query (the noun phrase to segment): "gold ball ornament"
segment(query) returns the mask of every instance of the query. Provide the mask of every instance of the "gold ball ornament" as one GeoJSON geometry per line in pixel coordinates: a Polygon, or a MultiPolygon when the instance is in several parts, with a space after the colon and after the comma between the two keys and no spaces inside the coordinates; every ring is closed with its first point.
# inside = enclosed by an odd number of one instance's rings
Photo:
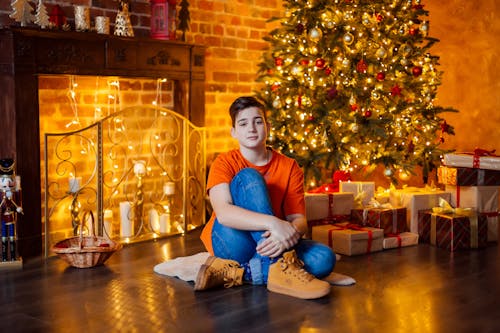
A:
{"type": "Polygon", "coordinates": [[[374,89],[371,93],[371,96],[373,100],[379,100],[381,96],[379,91],[375,90],[374,89]]]}
{"type": "Polygon", "coordinates": [[[387,177],[391,177],[393,174],[393,170],[390,168],[386,168],[384,171],[384,175],[387,177]]]}
{"type": "Polygon", "coordinates": [[[387,52],[385,48],[384,47],[380,47],[376,52],[376,56],[379,58],[385,58],[387,56],[387,52]]]}
{"type": "Polygon", "coordinates": [[[277,109],[281,108],[281,100],[278,98],[276,98],[273,102],[272,104],[275,109],[277,109]]]}
{"type": "Polygon", "coordinates": [[[321,14],[321,25],[326,28],[331,29],[333,29],[335,26],[335,22],[334,22],[332,13],[329,11],[327,11],[321,14]]]}
{"type": "Polygon", "coordinates": [[[321,29],[320,29],[316,27],[311,29],[308,34],[309,40],[313,42],[318,42],[322,37],[322,33],[321,29]]]}
{"type": "Polygon", "coordinates": [[[347,45],[351,45],[354,41],[354,35],[348,32],[349,33],[344,34],[343,39],[344,43],[347,45]]]}
{"type": "Polygon", "coordinates": [[[410,176],[411,175],[407,172],[403,170],[399,171],[399,179],[403,181],[405,181],[409,180],[410,176]]]}

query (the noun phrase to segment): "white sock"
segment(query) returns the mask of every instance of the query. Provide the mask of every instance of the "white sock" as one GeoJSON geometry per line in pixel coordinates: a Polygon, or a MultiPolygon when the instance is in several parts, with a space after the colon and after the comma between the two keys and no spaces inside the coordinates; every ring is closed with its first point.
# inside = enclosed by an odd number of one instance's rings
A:
{"type": "Polygon", "coordinates": [[[345,286],[352,285],[356,283],[356,280],[349,276],[338,273],[332,272],[331,274],[324,278],[323,279],[323,280],[328,282],[333,285],[341,286],[345,286]]]}

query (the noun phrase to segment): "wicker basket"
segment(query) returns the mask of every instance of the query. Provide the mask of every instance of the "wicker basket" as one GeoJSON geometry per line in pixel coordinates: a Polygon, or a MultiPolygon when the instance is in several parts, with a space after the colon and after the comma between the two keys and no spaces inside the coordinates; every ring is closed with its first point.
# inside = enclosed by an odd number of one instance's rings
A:
{"type": "Polygon", "coordinates": [[[85,236],[83,234],[84,222],[82,222],[80,230],[80,235],[60,241],[53,246],[52,251],[69,264],[74,267],[81,268],[88,268],[104,264],[105,261],[115,252],[122,248],[122,245],[106,238],[95,236],[94,229],[94,217],[91,211],[84,213],[82,220],[86,221],[89,213],[92,224],[90,230],[91,236],[85,236]]]}

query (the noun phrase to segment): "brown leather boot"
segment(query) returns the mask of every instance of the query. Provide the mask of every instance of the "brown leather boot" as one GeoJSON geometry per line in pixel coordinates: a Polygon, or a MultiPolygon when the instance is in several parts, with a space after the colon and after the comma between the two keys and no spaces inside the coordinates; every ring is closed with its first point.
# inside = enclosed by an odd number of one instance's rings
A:
{"type": "Polygon", "coordinates": [[[303,299],[313,299],[322,297],[330,293],[330,285],[328,282],[317,279],[314,276],[303,269],[303,262],[299,260],[294,250],[283,253],[282,257],[275,263],[270,266],[267,286],[268,290],[275,292],[303,299]]]}
{"type": "Polygon", "coordinates": [[[212,256],[211,255],[201,267],[197,275],[195,283],[194,290],[204,290],[212,288],[224,286],[225,288],[229,288],[233,286],[238,286],[243,284],[242,280],[243,278],[244,269],[235,261],[227,259],[223,259],[212,256]]]}

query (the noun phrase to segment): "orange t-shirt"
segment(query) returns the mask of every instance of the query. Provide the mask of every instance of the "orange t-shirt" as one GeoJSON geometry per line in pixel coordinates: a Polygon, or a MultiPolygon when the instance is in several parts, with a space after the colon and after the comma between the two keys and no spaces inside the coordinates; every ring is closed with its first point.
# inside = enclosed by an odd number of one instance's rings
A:
{"type": "MultiPolygon", "coordinates": [[[[295,160],[273,150],[270,162],[263,166],[257,166],[250,163],[244,158],[239,150],[233,150],[218,155],[211,166],[207,182],[207,192],[216,185],[223,183],[230,183],[236,174],[244,168],[250,167],[255,169],[263,176],[267,186],[273,210],[275,216],[281,219],[286,219],[286,216],[293,214],[301,214],[305,215],[305,208],[303,178],[304,180],[303,172],[295,160]]],[[[215,213],[213,213],[210,219],[204,228],[200,237],[208,252],[213,255],[212,240],[211,236],[213,224],[215,219],[215,213]]]]}

